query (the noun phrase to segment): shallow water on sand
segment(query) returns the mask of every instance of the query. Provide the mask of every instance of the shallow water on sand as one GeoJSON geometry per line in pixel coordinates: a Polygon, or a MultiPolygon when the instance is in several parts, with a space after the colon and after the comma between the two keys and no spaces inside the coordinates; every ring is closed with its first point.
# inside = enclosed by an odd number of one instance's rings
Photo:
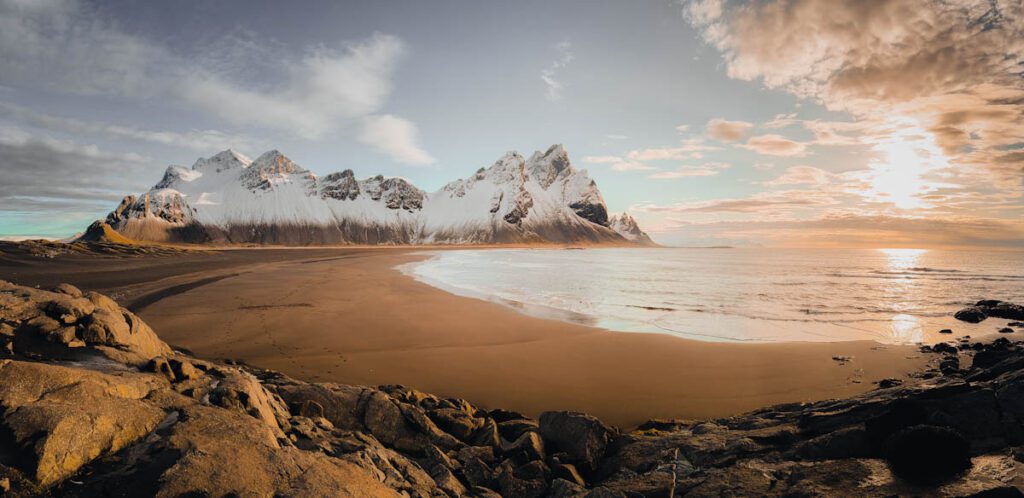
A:
{"type": "MultiPolygon", "coordinates": [[[[618,331],[667,333],[700,340],[758,342],[872,340],[893,344],[942,341],[966,335],[978,338],[994,335],[1008,321],[991,318],[976,325],[957,321],[951,315],[961,307],[986,297],[1024,303],[1024,251],[995,252],[899,249],[657,249],[531,249],[438,251],[427,260],[402,267],[404,272],[422,281],[457,294],[497,301],[536,315],[561,318],[618,331]],[[937,333],[946,327],[954,331],[953,336],[937,333]]],[[[1024,327],[1010,336],[1024,335],[1024,327]]]]}

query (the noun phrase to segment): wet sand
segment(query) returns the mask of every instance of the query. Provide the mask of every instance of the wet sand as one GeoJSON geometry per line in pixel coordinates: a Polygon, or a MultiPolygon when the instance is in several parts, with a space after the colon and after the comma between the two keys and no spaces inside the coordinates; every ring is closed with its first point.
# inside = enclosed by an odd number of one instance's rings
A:
{"type": "Polygon", "coordinates": [[[163,258],[67,262],[29,267],[0,264],[0,278],[30,285],[61,281],[114,294],[122,303],[134,307],[166,342],[208,359],[234,358],[308,380],[374,385],[401,384],[440,395],[463,397],[480,406],[514,409],[534,416],[545,410],[567,409],[588,412],[618,426],[632,426],[652,418],[702,418],[726,416],[777,403],[844,397],[874,388],[871,382],[888,377],[901,377],[922,367],[927,360],[912,347],[882,346],[873,342],[757,344],[708,343],[655,334],[612,332],[571,323],[527,316],[499,304],[452,295],[401,274],[395,267],[422,258],[422,249],[391,248],[228,250],[163,258]],[[840,365],[832,356],[853,356],[850,362],[840,365]]]}

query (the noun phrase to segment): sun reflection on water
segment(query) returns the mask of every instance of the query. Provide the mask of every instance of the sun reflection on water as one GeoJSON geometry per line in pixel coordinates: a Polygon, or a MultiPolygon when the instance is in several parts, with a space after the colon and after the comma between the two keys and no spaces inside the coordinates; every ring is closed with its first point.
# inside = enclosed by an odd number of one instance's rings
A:
{"type": "MultiPolygon", "coordinates": [[[[920,259],[928,250],[920,249],[898,248],[878,249],[886,258],[887,270],[892,273],[901,275],[903,278],[895,278],[887,282],[886,295],[893,300],[892,306],[899,310],[908,310],[917,297],[912,294],[916,291],[914,275],[907,270],[913,270],[921,266],[920,259]]],[[[905,313],[899,313],[892,316],[890,320],[890,334],[893,340],[906,343],[921,342],[925,339],[919,318],[905,313]]]]}
{"type": "Polygon", "coordinates": [[[899,271],[914,268],[919,266],[918,262],[921,256],[928,251],[924,249],[893,248],[878,249],[882,253],[887,257],[887,263],[889,271],[899,271]]]}
{"type": "Polygon", "coordinates": [[[919,318],[906,314],[899,314],[892,317],[890,325],[890,333],[892,338],[896,341],[904,343],[912,343],[923,342],[924,336],[919,318]]]}

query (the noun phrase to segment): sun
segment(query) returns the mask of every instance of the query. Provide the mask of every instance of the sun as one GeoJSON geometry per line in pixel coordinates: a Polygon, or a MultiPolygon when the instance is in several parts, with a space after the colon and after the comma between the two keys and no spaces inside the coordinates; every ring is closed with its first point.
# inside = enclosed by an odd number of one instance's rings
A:
{"type": "Polygon", "coordinates": [[[911,210],[931,207],[924,196],[943,185],[927,178],[929,173],[948,167],[949,161],[935,142],[933,135],[920,127],[914,120],[906,119],[894,120],[892,128],[897,130],[871,147],[880,156],[869,164],[870,170],[868,174],[870,183],[868,195],[873,201],[891,203],[897,208],[911,210]]]}

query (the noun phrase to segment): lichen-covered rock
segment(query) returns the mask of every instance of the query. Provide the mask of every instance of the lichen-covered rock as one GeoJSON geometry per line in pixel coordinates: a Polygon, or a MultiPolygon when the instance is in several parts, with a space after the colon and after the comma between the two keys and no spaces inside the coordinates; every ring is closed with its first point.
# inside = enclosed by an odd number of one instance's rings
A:
{"type": "Polygon", "coordinates": [[[91,292],[83,294],[75,288],[58,286],[59,291],[47,291],[20,286],[0,281],[0,321],[14,324],[13,349],[17,352],[29,352],[70,359],[87,359],[89,354],[99,354],[115,361],[136,366],[145,366],[153,357],[170,354],[171,350],[140,318],[104,296],[91,292]]]}
{"type": "Polygon", "coordinates": [[[216,370],[217,376],[222,378],[210,392],[208,396],[211,404],[249,415],[261,421],[277,435],[281,435],[281,429],[288,417],[288,411],[281,399],[266,389],[255,376],[241,370],[221,368],[216,370]]]}
{"type": "Polygon", "coordinates": [[[158,379],[143,375],[109,375],[88,370],[27,362],[4,360],[0,363],[0,403],[3,425],[11,434],[20,451],[27,455],[21,462],[25,471],[43,486],[65,479],[87,463],[101,456],[116,452],[149,433],[164,416],[163,410],[143,400],[148,393],[162,384],[158,379]]]}

